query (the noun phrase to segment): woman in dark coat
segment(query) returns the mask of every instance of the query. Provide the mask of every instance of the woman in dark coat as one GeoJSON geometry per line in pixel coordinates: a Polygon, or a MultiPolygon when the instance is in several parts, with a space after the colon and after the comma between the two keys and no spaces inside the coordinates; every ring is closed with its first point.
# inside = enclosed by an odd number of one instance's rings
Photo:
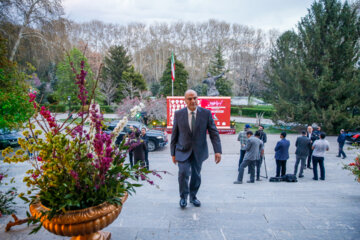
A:
{"type": "Polygon", "coordinates": [[[147,147],[145,142],[140,138],[140,133],[141,132],[137,131],[135,133],[136,140],[135,138],[135,146],[132,150],[133,154],[134,165],[135,165],[139,162],[140,162],[140,166],[144,167],[145,165],[145,152],[147,151],[147,147]]]}

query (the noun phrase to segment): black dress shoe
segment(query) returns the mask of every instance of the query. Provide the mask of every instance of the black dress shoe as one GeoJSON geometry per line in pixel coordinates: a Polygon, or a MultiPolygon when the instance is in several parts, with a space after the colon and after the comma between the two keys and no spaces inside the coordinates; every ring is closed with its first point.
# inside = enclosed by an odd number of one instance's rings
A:
{"type": "Polygon", "coordinates": [[[303,175],[299,175],[299,178],[303,178],[305,176],[303,175]]]}
{"type": "Polygon", "coordinates": [[[313,178],[312,179],[316,181],[319,179],[313,178]]]}
{"type": "Polygon", "coordinates": [[[314,169],[310,166],[306,167],[309,169],[314,169]]]}
{"type": "Polygon", "coordinates": [[[255,183],[255,181],[247,181],[247,183],[255,183]]]}
{"type": "Polygon", "coordinates": [[[179,204],[181,208],[185,208],[187,205],[187,200],[185,198],[181,198],[179,204]]]}
{"type": "Polygon", "coordinates": [[[200,207],[201,206],[201,202],[195,197],[191,199],[190,202],[196,207],[200,207]]]}
{"type": "Polygon", "coordinates": [[[257,178],[256,181],[263,181],[259,178],[257,178]]]}
{"type": "Polygon", "coordinates": [[[342,157],[340,155],[336,155],[336,157],[342,157]]]}

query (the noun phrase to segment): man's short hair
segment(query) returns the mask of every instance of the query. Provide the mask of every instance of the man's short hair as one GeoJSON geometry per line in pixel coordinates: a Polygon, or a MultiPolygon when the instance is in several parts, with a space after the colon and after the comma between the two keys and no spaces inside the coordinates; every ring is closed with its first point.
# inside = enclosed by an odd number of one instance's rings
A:
{"type": "Polygon", "coordinates": [[[320,138],[323,139],[326,137],[326,134],[323,132],[320,133],[320,138]]]}
{"type": "Polygon", "coordinates": [[[264,126],[263,125],[259,125],[260,128],[261,126],[264,130],[264,126]]]}
{"type": "Polygon", "coordinates": [[[261,134],[260,131],[256,131],[255,134],[255,136],[259,136],[260,138],[261,134]]]}
{"type": "Polygon", "coordinates": [[[280,135],[284,137],[285,139],[287,134],[286,132],[281,132],[281,134],[280,135]]]}
{"type": "Polygon", "coordinates": [[[247,131],[246,134],[249,135],[253,135],[253,132],[251,131],[247,131]]]}
{"type": "Polygon", "coordinates": [[[301,133],[302,135],[306,135],[306,131],[303,130],[301,133]]]}

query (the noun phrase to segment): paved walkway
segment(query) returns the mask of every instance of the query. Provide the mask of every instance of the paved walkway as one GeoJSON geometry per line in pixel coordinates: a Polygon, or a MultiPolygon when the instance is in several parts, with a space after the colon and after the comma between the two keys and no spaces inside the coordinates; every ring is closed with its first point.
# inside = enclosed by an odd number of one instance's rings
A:
{"type": "MultiPolygon", "coordinates": [[[[156,180],[160,188],[146,185],[138,190],[136,195],[129,197],[118,219],[105,230],[112,231],[112,239],[127,240],[165,240],[169,239],[210,240],[268,240],[299,240],[360,239],[360,185],[348,171],[342,170],[342,162],[349,163],[355,156],[355,150],[346,150],[349,159],[342,160],[335,157],[337,146],[335,137],[327,137],[331,144],[331,150],[327,154],[325,162],[326,170],[326,181],[313,181],[311,170],[305,170],[305,178],[301,179],[296,183],[271,183],[265,180],[251,184],[236,185],[232,183],[237,177],[237,163],[239,155],[239,145],[236,139],[236,135],[222,135],[223,153],[223,161],[218,165],[214,164],[214,154],[203,164],[202,175],[202,185],[197,197],[203,202],[200,208],[189,206],[183,210],[179,207],[177,175],[177,167],[171,163],[169,155],[169,145],[159,151],[150,154],[150,166],[159,170],[167,170],[174,175],[165,175],[163,180],[156,180]]],[[[66,239],[51,234],[43,230],[36,235],[27,235],[30,230],[26,225],[14,227],[9,233],[0,233],[0,239],[12,240],[29,239],[43,240],[52,239],[66,239]]],[[[273,176],[275,172],[275,163],[273,159],[273,150],[279,135],[269,135],[266,147],[266,162],[269,176],[273,176]]],[[[11,167],[8,175],[16,177],[18,185],[22,188],[21,182],[23,169],[28,167],[24,164],[11,167]]],[[[288,172],[292,172],[295,158],[294,154],[295,150],[294,146],[296,135],[287,136],[291,142],[290,157],[287,164],[288,172]]],[[[20,216],[25,216],[26,206],[19,201],[17,208],[20,216]]],[[[9,217],[1,217],[0,222],[0,228],[3,232],[5,224],[9,221],[9,217]]],[[[244,181],[249,180],[246,175],[244,181]]]]}

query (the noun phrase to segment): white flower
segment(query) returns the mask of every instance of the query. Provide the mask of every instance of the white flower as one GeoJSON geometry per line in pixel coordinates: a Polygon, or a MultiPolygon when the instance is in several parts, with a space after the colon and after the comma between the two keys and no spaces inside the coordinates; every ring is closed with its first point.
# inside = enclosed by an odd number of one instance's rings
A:
{"type": "Polygon", "coordinates": [[[142,102],[139,104],[139,106],[142,110],[145,106],[142,102]]]}
{"type": "Polygon", "coordinates": [[[126,116],[121,120],[120,120],[116,126],[113,131],[112,136],[113,144],[115,141],[113,140],[115,140],[123,128],[124,128],[128,121],[127,117],[126,116]]]}

